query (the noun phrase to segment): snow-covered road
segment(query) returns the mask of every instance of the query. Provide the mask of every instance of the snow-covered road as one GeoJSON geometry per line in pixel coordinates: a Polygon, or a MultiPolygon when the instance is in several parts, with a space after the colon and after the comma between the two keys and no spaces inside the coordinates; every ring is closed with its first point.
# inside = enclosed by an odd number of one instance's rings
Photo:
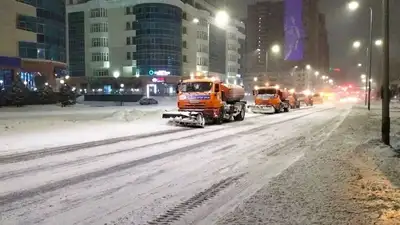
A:
{"type": "Polygon", "coordinates": [[[116,138],[79,144],[43,149],[32,148],[19,151],[3,151],[0,155],[0,225],[29,224],[53,225],[60,224],[197,224],[213,224],[217,218],[233,209],[240,202],[251,195],[292,164],[302,157],[305,151],[320,142],[343,121],[350,109],[345,107],[319,106],[287,113],[247,117],[243,122],[233,122],[218,126],[208,126],[204,129],[166,128],[158,132],[121,138],[116,138]]]}

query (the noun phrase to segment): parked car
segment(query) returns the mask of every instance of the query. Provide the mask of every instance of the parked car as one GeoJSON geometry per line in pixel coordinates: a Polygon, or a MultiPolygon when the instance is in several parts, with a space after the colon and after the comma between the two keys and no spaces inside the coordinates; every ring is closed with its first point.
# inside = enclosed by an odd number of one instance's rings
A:
{"type": "Polygon", "coordinates": [[[142,98],[139,102],[140,105],[149,105],[158,104],[158,101],[153,98],[142,98]]]}

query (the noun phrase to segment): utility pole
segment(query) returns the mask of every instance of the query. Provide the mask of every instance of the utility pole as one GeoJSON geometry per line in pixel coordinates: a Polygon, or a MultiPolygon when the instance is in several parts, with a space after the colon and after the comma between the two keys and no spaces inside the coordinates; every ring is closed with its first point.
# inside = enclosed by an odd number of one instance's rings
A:
{"type": "Polygon", "coordinates": [[[382,88],[383,88],[382,111],[382,140],[385,145],[390,145],[390,117],[389,106],[390,102],[389,83],[389,0],[383,0],[383,83],[382,88]]]}
{"type": "Polygon", "coordinates": [[[371,88],[372,70],[372,39],[373,21],[373,12],[372,7],[369,7],[370,13],[370,17],[369,34],[369,38],[368,55],[368,79],[366,83],[368,84],[368,89],[366,89],[368,92],[368,110],[370,110],[371,94],[371,88]]]}

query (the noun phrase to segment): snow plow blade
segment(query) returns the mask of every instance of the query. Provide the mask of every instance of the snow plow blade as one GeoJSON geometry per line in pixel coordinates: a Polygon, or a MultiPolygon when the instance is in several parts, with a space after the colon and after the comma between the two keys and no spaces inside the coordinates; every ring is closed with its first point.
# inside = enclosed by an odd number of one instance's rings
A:
{"type": "Polygon", "coordinates": [[[275,113],[275,108],[271,106],[255,105],[249,105],[248,107],[251,111],[253,113],[264,113],[266,114],[271,113],[275,113]]]}
{"type": "Polygon", "coordinates": [[[164,112],[162,116],[163,119],[170,119],[176,124],[183,126],[204,128],[205,126],[205,119],[203,113],[199,112],[193,112],[177,111],[174,111],[170,112],[164,112]]]}

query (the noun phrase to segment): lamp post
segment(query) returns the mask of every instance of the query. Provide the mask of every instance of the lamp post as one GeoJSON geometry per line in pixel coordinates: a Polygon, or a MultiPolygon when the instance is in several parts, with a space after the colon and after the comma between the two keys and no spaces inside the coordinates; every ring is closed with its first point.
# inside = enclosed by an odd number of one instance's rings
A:
{"type": "MultiPolygon", "coordinates": [[[[373,22],[373,12],[372,7],[369,7],[369,41],[367,49],[368,64],[367,71],[366,71],[368,75],[368,80],[370,80],[372,75],[372,42],[373,22]]],[[[354,11],[358,9],[359,7],[359,3],[356,1],[351,1],[348,5],[349,10],[354,11]]],[[[371,84],[370,82],[366,82],[368,83],[368,110],[370,110],[371,88],[371,84]]],[[[359,42],[358,46],[360,46],[362,44],[359,42]]],[[[353,46],[354,48],[354,43],[353,46]]]]}
{"type": "Polygon", "coordinates": [[[389,85],[389,0],[383,0],[383,83],[382,88],[383,88],[382,111],[382,140],[386,145],[390,145],[390,117],[389,106],[390,102],[389,85]]]}

